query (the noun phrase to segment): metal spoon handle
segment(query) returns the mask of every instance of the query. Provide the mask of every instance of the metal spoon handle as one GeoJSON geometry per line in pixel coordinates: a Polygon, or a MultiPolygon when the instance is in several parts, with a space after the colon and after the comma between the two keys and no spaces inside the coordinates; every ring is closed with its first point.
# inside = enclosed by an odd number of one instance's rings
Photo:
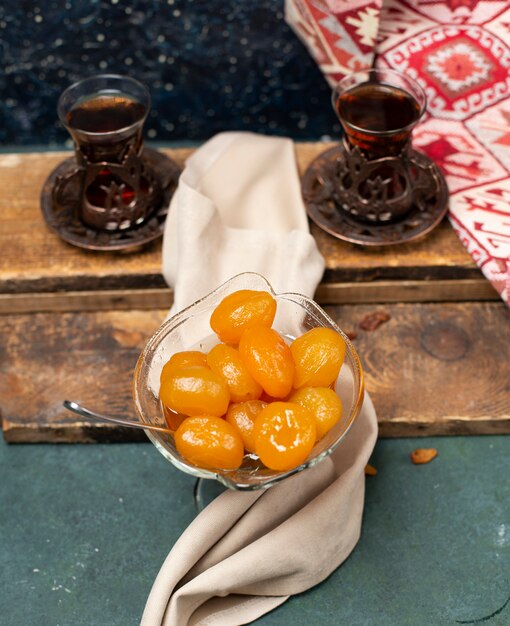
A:
{"type": "Polygon", "coordinates": [[[167,428],[133,421],[115,417],[108,416],[94,412],[73,401],[64,400],[63,405],[68,410],[86,418],[90,418],[102,421],[116,424],[124,426],[165,433],[171,433],[172,431],[167,428]]]}

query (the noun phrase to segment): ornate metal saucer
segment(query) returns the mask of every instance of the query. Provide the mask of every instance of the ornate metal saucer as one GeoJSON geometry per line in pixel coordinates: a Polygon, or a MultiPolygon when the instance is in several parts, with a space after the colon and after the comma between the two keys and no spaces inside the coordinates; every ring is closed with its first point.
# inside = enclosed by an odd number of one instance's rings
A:
{"type": "Polygon", "coordinates": [[[162,236],[166,216],[171,198],[176,188],[180,173],[180,169],[172,159],[153,149],[144,146],[141,158],[161,184],[162,192],[158,205],[154,207],[144,222],[137,226],[123,230],[113,231],[94,229],[84,223],[79,217],[80,187],[81,171],[74,156],[67,159],[57,166],[44,183],[41,194],[41,206],[43,215],[49,227],[68,243],[86,249],[104,251],[117,251],[140,247],[153,241],[162,236]]]}
{"type": "Polygon", "coordinates": [[[320,228],[339,239],[365,246],[385,246],[409,242],[425,236],[437,226],[446,214],[448,206],[448,192],[445,180],[435,163],[425,155],[410,148],[403,155],[369,162],[357,149],[351,150],[343,143],[324,152],[314,159],[305,172],[302,183],[302,193],[308,215],[320,228]],[[387,179],[393,188],[388,191],[387,179]]]}

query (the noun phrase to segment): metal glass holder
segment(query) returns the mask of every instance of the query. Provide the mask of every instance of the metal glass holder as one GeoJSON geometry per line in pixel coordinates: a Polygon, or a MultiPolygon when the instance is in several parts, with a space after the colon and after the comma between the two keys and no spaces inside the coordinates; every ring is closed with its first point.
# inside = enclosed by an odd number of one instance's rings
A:
{"type": "Polygon", "coordinates": [[[425,236],[435,228],[443,218],[448,208],[448,192],[445,180],[436,164],[426,156],[407,145],[401,155],[370,160],[357,148],[352,148],[345,141],[317,156],[306,170],[302,182],[302,194],[309,218],[322,229],[338,239],[365,246],[384,246],[409,242],[425,236]]]}

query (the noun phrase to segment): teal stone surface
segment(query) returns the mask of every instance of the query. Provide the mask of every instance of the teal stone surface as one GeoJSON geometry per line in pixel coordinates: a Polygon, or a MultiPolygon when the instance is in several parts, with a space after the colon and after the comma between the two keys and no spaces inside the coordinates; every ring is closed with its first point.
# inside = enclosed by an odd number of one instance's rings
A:
{"type": "MultiPolygon", "coordinates": [[[[368,477],[363,532],[359,544],[347,561],[319,586],[296,596],[255,623],[265,626],[355,625],[366,626],[435,626],[463,624],[510,625],[510,438],[504,437],[451,438],[380,440],[370,461],[380,471],[376,477],[368,477]],[[414,466],[408,456],[415,447],[436,447],[440,455],[428,465],[414,466]]],[[[0,623],[5,626],[129,626],[138,624],[152,583],[170,548],[195,516],[192,494],[194,479],[173,468],[150,444],[96,445],[8,445],[2,442],[0,446],[0,623]]]]}

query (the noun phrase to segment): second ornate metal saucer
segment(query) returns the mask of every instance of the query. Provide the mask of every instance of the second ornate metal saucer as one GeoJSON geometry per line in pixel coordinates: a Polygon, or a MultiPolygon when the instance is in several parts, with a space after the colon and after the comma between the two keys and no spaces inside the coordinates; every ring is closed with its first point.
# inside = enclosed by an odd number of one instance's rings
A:
{"type": "Polygon", "coordinates": [[[165,221],[170,201],[177,185],[180,169],[173,160],[160,152],[145,146],[141,158],[154,174],[161,186],[162,192],[158,206],[154,207],[145,221],[139,225],[125,230],[109,231],[91,228],[82,221],[79,216],[80,190],[80,178],[81,174],[74,156],[67,159],[57,166],[44,183],[41,194],[41,204],[42,212],[48,226],[66,242],[85,249],[103,251],[116,251],[132,249],[145,245],[162,236],[165,221]]]}
{"type": "MultiPolygon", "coordinates": [[[[365,246],[385,246],[409,242],[425,236],[440,223],[447,211],[448,205],[448,192],[445,180],[435,163],[425,155],[410,148],[407,158],[411,166],[414,200],[409,210],[403,216],[393,219],[368,219],[355,215],[351,206],[348,211],[342,208],[350,194],[341,186],[342,175],[349,165],[353,167],[355,176],[365,165],[353,162],[353,156],[343,143],[324,152],[314,159],[305,172],[302,183],[302,193],[309,218],[322,229],[338,239],[365,246]]],[[[368,192],[376,194],[376,188],[368,192]]]]}

